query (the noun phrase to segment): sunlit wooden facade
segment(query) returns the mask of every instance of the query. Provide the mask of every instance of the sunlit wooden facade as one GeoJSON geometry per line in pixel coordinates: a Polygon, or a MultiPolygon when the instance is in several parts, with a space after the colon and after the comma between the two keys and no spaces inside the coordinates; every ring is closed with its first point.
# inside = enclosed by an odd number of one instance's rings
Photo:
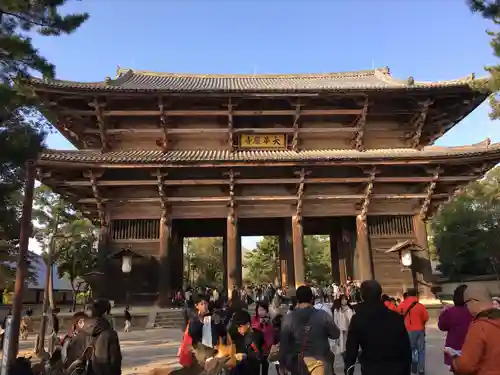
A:
{"type": "Polygon", "coordinates": [[[33,87],[44,103],[44,110],[60,132],[77,147],[77,151],[45,150],[38,163],[40,180],[73,201],[101,226],[100,250],[101,292],[119,301],[124,298],[123,276],[117,259],[125,248],[136,254],[128,287],[135,301],[166,301],[173,290],[181,287],[183,271],[182,238],[199,236],[224,236],[225,282],[229,289],[241,284],[241,235],[280,235],[282,284],[292,286],[304,284],[304,252],[302,238],[304,234],[327,234],[331,235],[332,267],[336,280],[377,278],[388,293],[394,294],[419,282],[421,292],[428,293],[431,277],[425,222],[433,212],[459,188],[481,176],[500,160],[500,145],[485,143],[461,147],[434,147],[432,143],[483,102],[487,95],[470,89],[471,79],[429,83],[394,79],[387,68],[367,71],[310,75],[210,75],[155,73],[120,69],[116,78],[94,83],[33,81],[33,87]],[[401,266],[398,253],[386,251],[404,240],[415,244],[414,261],[410,270],[401,266]]]}

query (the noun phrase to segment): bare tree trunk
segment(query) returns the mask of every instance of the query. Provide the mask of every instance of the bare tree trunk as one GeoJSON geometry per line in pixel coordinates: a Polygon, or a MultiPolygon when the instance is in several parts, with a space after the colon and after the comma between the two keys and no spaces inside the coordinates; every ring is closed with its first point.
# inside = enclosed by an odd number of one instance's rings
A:
{"type": "Polygon", "coordinates": [[[37,355],[41,356],[44,352],[45,337],[47,328],[47,323],[49,312],[49,307],[54,310],[55,306],[53,296],[53,292],[52,271],[53,265],[52,254],[55,246],[56,234],[58,230],[59,222],[59,216],[56,216],[54,228],[49,244],[47,254],[47,268],[45,278],[44,293],[44,297],[42,311],[42,318],[40,328],[40,332],[37,344],[36,351],[37,355]]]}
{"type": "Polygon", "coordinates": [[[54,271],[53,273],[54,264],[51,258],[51,261],[49,271],[49,288],[48,286],[49,294],[49,301],[50,309],[53,310],[56,308],[54,297],[53,282],[54,274],[53,276],[54,271]]]}

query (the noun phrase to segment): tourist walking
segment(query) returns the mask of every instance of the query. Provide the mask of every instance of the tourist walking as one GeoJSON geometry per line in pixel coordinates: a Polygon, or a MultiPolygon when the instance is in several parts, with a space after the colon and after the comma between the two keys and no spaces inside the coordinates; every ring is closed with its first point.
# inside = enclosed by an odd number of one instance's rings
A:
{"type": "Polygon", "coordinates": [[[258,302],[256,306],[255,315],[251,319],[251,325],[253,330],[257,331],[262,333],[264,341],[262,346],[261,367],[261,375],[267,375],[269,368],[268,356],[271,348],[274,343],[274,330],[269,314],[269,309],[267,304],[262,302],[258,302]]]}
{"type": "Polygon", "coordinates": [[[347,375],[352,375],[358,358],[361,365],[362,375],[409,375],[411,368],[411,349],[409,337],[402,316],[398,313],[391,311],[385,307],[381,299],[382,289],[379,283],[374,280],[368,280],[361,284],[360,291],[363,302],[358,307],[350,322],[347,338],[344,362],[347,375]],[[361,348],[361,355],[358,354],[361,348]]]}
{"type": "Polygon", "coordinates": [[[313,308],[314,297],[310,287],[306,286],[300,286],[296,292],[297,306],[292,312],[284,317],[281,328],[279,358],[280,367],[281,371],[288,371],[293,375],[302,375],[306,374],[315,375],[327,375],[331,374],[331,353],[329,339],[338,339],[340,333],[331,316],[323,310],[313,308]]]}
{"type": "Polygon", "coordinates": [[[340,331],[340,335],[338,340],[336,342],[335,354],[339,354],[344,355],[346,350],[347,336],[348,330],[354,311],[350,305],[345,295],[341,295],[334,303],[333,313],[334,321],[340,331]]]}
{"type": "MultiPolygon", "coordinates": [[[[467,288],[467,285],[460,285],[455,289],[453,297],[454,306],[445,306],[439,316],[438,321],[438,327],[441,331],[446,332],[446,337],[445,346],[460,351],[464,343],[467,332],[472,321],[472,316],[466,306],[465,306],[464,293],[467,288]]],[[[444,363],[449,366],[451,371],[452,357],[446,353],[444,355],[444,363]]]]}
{"type": "Polygon", "coordinates": [[[124,319],[125,321],[124,332],[130,332],[131,326],[131,321],[132,317],[130,311],[129,312],[130,308],[128,305],[124,310],[124,319]]]}
{"type": "Polygon", "coordinates": [[[195,298],[195,304],[196,314],[190,317],[187,333],[192,341],[192,345],[195,346],[200,343],[208,347],[214,348],[219,344],[220,340],[226,336],[226,330],[223,322],[216,316],[212,316],[208,308],[210,298],[205,295],[200,295],[195,298]]]}
{"type": "Polygon", "coordinates": [[[101,375],[121,375],[122,355],[118,335],[105,315],[112,309],[109,300],[103,299],[95,301],[91,307],[91,318],[87,328],[87,333],[90,334],[94,349],[91,359],[92,370],[94,374],[101,375]]]}
{"type": "Polygon", "coordinates": [[[426,344],[425,339],[425,326],[429,318],[428,312],[424,305],[419,302],[416,289],[411,289],[407,291],[407,296],[399,306],[400,312],[404,316],[405,325],[409,335],[412,349],[412,372],[417,373],[421,375],[425,374],[425,348],[426,344]]]}
{"type": "Polygon", "coordinates": [[[461,353],[457,353],[447,349],[446,352],[453,357],[452,368],[455,373],[461,375],[496,375],[500,373],[500,310],[493,308],[489,291],[483,286],[475,286],[469,285],[464,292],[464,302],[469,311],[474,318],[470,326],[465,339],[461,353]]]}

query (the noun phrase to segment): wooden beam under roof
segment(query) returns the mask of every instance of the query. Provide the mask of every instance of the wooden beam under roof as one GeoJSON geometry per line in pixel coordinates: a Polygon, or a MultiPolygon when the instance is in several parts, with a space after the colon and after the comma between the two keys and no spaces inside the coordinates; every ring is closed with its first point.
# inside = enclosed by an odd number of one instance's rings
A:
{"type": "MultiPolygon", "coordinates": [[[[216,196],[214,197],[166,197],[166,203],[230,203],[230,196],[216,196]]],[[[234,202],[292,202],[297,202],[297,195],[291,195],[287,196],[281,195],[276,196],[246,196],[234,197],[234,202]]],[[[360,200],[365,198],[366,194],[350,194],[328,195],[320,194],[322,195],[306,195],[302,196],[302,200],[314,200],[318,201],[329,200],[360,200]]],[[[428,196],[427,193],[421,194],[403,194],[371,194],[370,199],[393,200],[424,199],[428,196]]],[[[124,198],[119,197],[115,198],[104,198],[102,202],[116,202],[139,203],[156,203],[160,201],[160,197],[146,198],[124,198]]],[[[84,198],[77,201],[81,204],[93,204],[97,203],[95,198],[84,198]]],[[[432,198],[440,199],[447,198],[450,194],[434,194],[432,198]]]]}
{"type": "MultiPolygon", "coordinates": [[[[163,114],[169,117],[198,116],[228,116],[228,110],[165,110],[163,114]]],[[[364,109],[310,109],[301,111],[301,116],[318,116],[341,115],[360,115],[364,109]]],[[[291,109],[283,110],[232,110],[232,116],[291,116],[295,115],[295,110],[291,109]]],[[[136,117],[159,116],[162,114],[161,110],[108,110],[103,112],[102,115],[112,117],[136,117]]],[[[59,110],[58,113],[64,115],[71,115],[94,116],[96,115],[95,111],[89,110],[59,110]]]]}
{"type": "MultiPolygon", "coordinates": [[[[300,178],[270,178],[266,179],[254,178],[235,178],[234,183],[238,185],[247,185],[296,184],[300,183],[300,178]]],[[[369,177],[327,178],[306,177],[304,182],[307,184],[352,184],[365,183],[369,181],[369,177]]],[[[187,186],[210,185],[227,185],[227,179],[191,179],[187,180],[163,180],[164,186],[187,186]]],[[[149,186],[153,186],[157,185],[157,180],[98,180],[96,185],[106,187],[149,186]]],[[[376,183],[428,183],[432,181],[432,176],[424,177],[375,177],[376,183]]],[[[441,182],[455,183],[458,182],[470,182],[477,179],[478,175],[470,175],[468,176],[443,176],[439,178],[441,182]]],[[[85,181],[54,181],[54,186],[69,187],[84,187],[91,186],[90,181],[85,181]]],[[[51,179],[48,176],[46,180],[51,179]]]]}
{"type": "MultiPolygon", "coordinates": [[[[333,133],[337,132],[344,133],[352,133],[359,129],[355,127],[333,127],[329,128],[302,128],[298,129],[290,128],[210,128],[172,128],[168,129],[168,134],[171,135],[207,134],[224,134],[229,133],[229,140],[233,134],[245,133],[249,134],[284,133],[290,134],[301,133],[333,133]]],[[[156,128],[125,128],[123,129],[108,129],[107,133],[112,135],[127,134],[136,134],[140,133],[145,134],[161,134],[164,130],[156,128]]],[[[85,129],[83,134],[99,134],[99,129],[85,129]]],[[[386,131],[386,129],[381,129],[381,131],[386,131]]]]}

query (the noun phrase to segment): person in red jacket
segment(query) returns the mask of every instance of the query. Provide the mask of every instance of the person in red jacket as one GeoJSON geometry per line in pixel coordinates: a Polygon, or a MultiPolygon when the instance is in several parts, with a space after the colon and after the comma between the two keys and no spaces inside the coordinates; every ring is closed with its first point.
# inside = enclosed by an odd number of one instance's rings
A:
{"type": "Polygon", "coordinates": [[[425,326],[429,318],[428,312],[424,305],[419,302],[417,296],[417,291],[413,289],[407,291],[407,297],[399,306],[400,313],[404,316],[405,325],[409,335],[413,355],[412,366],[412,373],[417,373],[421,375],[425,374],[425,326]]]}

